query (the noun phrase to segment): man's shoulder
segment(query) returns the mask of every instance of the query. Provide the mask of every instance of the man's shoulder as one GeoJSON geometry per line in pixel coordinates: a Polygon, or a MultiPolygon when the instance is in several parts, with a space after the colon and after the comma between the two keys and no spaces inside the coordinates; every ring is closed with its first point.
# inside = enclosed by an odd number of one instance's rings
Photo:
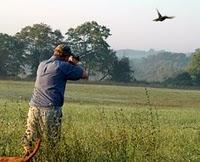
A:
{"type": "Polygon", "coordinates": [[[59,68],[63,69],[62,68],[66,69],[64,68],[70,68],[72,65],[69,63],[64,61],[56,60],[55,62],[59,67],[59,68]]]}
{"type": "Polygon", "coordinates": [[[82,68],[78,65],[74,65],[68,62],[62,62],[61,64],[60,62],[59,68],[63,71],[67,71],[67,72],[71,71],[75,72],[73,71],[82,71],[82,68]]]}
{"type": "Polygon", "coordinates": [[[44,60],[39,63],[42,64],[52,64],[50,63],[60,65],[66,64],[66,62],[61,60],[56,59],[55,57],[51,57],[50,59],[44,60]]]}

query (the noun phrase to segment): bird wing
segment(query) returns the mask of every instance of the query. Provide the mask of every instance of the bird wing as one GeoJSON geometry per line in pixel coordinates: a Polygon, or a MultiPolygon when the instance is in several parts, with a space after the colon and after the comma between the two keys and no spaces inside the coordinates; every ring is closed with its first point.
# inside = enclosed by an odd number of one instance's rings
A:
{"type": "Polygon", "coordinates": [[[159,18],[155,19],[152,20],[154,21],[159,21],[159,18]]]}
{"type": "Polygon", "coordinates": [[[156,9],[158,14],[159,18],[162,17],[162,16],[159,11],[160,10],[156,9]]]}

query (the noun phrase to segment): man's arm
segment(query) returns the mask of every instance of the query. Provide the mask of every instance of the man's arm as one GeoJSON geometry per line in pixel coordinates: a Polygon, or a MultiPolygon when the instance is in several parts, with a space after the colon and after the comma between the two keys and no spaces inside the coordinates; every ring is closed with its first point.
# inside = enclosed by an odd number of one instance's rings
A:
{"type": "MultiPolygon", "coordinates": [[[[77,65],[80,60],[79,61],[79,56],[78,59],[76,57],[70,56],[68,60],[68,62],[74,64],[72,65],[77,65]]],[[[88,73],[84,70],[83,69],[83,74],[81,79],[83,79],[88,80],[89,78],[89,77],[88,73]]]]}

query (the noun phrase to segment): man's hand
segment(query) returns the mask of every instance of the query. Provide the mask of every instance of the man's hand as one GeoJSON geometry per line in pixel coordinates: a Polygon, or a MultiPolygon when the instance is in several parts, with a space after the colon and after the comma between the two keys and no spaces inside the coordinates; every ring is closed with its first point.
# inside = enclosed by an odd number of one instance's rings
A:
{"type": "MultiPolygon", "coordinates": [[[[78,61],[79,63],[79,58],[78,58],[71,56],[68,58],[68,62],[74,65],[77,65],[78,61]]],[[[82,79],[88,80],[89,78],[89,77],[88,73],[84,70],[83,72],[82,79]]]]}
{"type": "Polygon", "coordinates": [[[73,64],[76,65],[79,61],[80,60],[76,59],[76,57],[70,56],[68,60],[68,62],[73,64]]]}

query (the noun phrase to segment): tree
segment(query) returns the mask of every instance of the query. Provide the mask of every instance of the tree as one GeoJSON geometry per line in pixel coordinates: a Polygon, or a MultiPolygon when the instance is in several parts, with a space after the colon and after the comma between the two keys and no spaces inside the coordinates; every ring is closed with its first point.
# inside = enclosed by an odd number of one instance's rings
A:
{"type": "Polygon", "coordinates": [[[0,74],[1,76],[5,76],[7,72],[6,71],[6,62],[8,58],[8,49],[6,47],[6,40],[10,39],[8,38],[10,37],[6,34],[0,34],[0,74]]]}
{"type": "Polygon", "coordinates": [[[187,72],[185,72],[178,74],[176,77],[172,78],[168,78],[168,79],[164,81],[164,84],[176,86],[189,86],[193,85],[192,79],[191,75],[187,72]]]}
{"type": "Polygon", "coordinates": [[[98,72],[99,70],[102,74],[102,76],[99,80],[107,79],[107,80],[111,79],[115,65],[116,62],[118,62],[118,59],[116,55],[116,52],[112,50],[109,50],[102,58],[101,63],[100,61],[98,72]]]}
{"type": "Polygon", "coordinates": [[[197,84],[199,85],[200,83],[200,49],[196,49],[192,56],[192,58],[190,62],[188,67],[188,71],[192,77],[193,79],[196,83],[197,84]]]}
{"type": "Polygon", "coordinates": [[[111,77],[112,76],[111,80],[114,81],[118,82],[122,82],[126,83],[134,81],[135,79],[133,73],[134,75],[134,71],[132,71],[129,63],[129,59],[127,57],[123,57],[121,60],[117,61],[114,63],[114,67],[112,73],[111,77]]]}
{"type": "Polygon", "coordinates": [[[136,59],[132,61],[133,63],[134,68],[135,72],[135,77],[139,80],[147,81],[152,82],[162,82],[168,78],[173,78],[179,74],[185,71],[189,61],[189,57],[182,53],[174,53],[163,51],[157,54],[149,55],[147,57],[140,59],[136,59]]]}
{"type": "Polygon", "coordinates": [[[23,52],[24,44],[15,37],[7,35],[8,34],[2,34],[1,32],[0,37],[0,75],[3,76],[9,75],[10,76],[17,76],[20,72],[22,70],[23,62],[23,52]]]}
{"type": "Polygon", "coordinates": [[[85,65],[89,73],[100,71],[103,73],[107,71],[104,69],[112,64],[107,64],[115,57],[113,52],[109,47],[108,42],[107,44],[106,39],[111,35],[110,33],[110,29],[109,29],[104,26],[99,25],[97,22],[93,21],[91,22],[87,22],[75,28],[70,28],[66,34],[67,38],[66,40],[72,48],[74,53],[78,53],[82,57],[82,61],[85,62],[85,65]],[[106,64],[105,68],[102,66],[106,64]]]}
{"type": "Polygon", "coordinates": [[[35,76],[37,68],[40,62],[44,60],[49,58],[52,54],[53,48],[58,44],[63,41],[63,37],[64,38],[60,31],[58,30],[53,31],[48,25],[42,23],[40,24],[35,24],[32,26],[27,26],[23,28],[20,32],[16,33],[16,37],[20,40],[23,41],[26,46],[25,47],[24,51],[25,63],[31,66],[32,74],[34,76],[35,76]]]}

